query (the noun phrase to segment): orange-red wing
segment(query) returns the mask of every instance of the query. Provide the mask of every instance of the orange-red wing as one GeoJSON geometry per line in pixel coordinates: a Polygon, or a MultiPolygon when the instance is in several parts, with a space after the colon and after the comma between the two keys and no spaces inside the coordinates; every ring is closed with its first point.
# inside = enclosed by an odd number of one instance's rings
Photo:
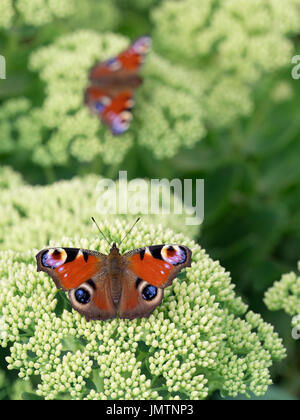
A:
{"type": "Polygon", "coordinates": [[[117,56],[109,59],[103,62],[96,64],[92,69],[90,73],[90,79],[95,80],[112,74],[117,75],[122,74],[123,71],[136,72],[143,63],[146,56],[150,49],[151,45],[151,38],[148,36],[142,36],[135,41],[129,48],[122,52],[117,56]]]}
{"type": "Polygon", "coordinates": [[[85,97],[87,104],[90,105],[99,101],[106,97],[109,97],[109,91],[106,89],[102,87],[95,86],[91,86],[86,89],[85,97]]]}
{"type": "Polygon", "coordinates": [[[122,318],[131,319],[143,317],[148,317],[155,307],[160,304],[163,297],[163,289],[158,289],[159,291],[156,298],[150,302],[146,302],[143,298],[142,293],[143,287],[143,283],[148,284],[144,282],[140,283],[137,277],[132,273],[127,273],[121,278],[122,286],[122,292],[120,300],[118,305],[118,309],[119,317],[122,318]]]}
{"type": "Polygon", "coordinates": [[[142,261],[140,255],[136,254],[129,258],[129,267],[132,272],[138,277],[157,287],[162,287],[166,284],[172,270],[173,270],[173,266],[162,261],[158,260],[154,258],[150,255],[145,255],[142,261]]]}
{"type": "Polygon", "coordinates": [[[131,103],[129,102],[133,100],[132,92],[130,90],[126,90],[126,91],[121,92],[112,99],[110,104],[107,105],[102,114],[104,118],[108,118],[109,113],[120,114],[125,110],[130,108],[131,103]]]}
{"type": "Polygon", "coordinates": [[[124,255],[128,257],[128,269],[137,277],[158,288],[163,288],[171,284],[172,281],[183,268],[191,266],[191,252],[189,248],[179,245],[157,245],[135,250],[124,255]]]}
{"type": "Polygon", "coordinates": [[[130,89],[115,93],[112,97],[107,89],[102,88],[95,86],[93,86],[86,89],[85,100],[91,111],[99,116],[103,122],[111,128],[113,134],[116,135],[122,134],[128,130],[132,118],[132,114],[131,110],[134,104],[133,95],[132,91],[130,89]]]}
{"type": "Polygon", "coordinates": [[[74,248],[50,248],[40,251],[36,256],[38,268],[38,271],[45,271],[52,277],[55,282],[57,287],[66,290],[74,289],[97,274],[103,265],[103,257],[100,253],[74,248]]]}

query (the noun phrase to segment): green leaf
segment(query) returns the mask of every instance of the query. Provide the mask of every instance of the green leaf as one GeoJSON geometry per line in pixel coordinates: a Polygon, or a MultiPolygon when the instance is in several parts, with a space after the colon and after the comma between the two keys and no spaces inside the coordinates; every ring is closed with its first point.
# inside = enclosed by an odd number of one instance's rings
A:
{"type": "Polygon", "coordinates": [[[22,392],[22,399],[25,400],[44,400],[43,398],[33,393],[24,392],[23,394],[22,392]]]}
{"type": "Polygon", "coordinates": [[[11,75],[7,74],[6,76],[6,80],[0,81],[0,99],[18,95],[21,95],[25,90],[27,86],[29,81],[29,77],[25,74],[17,75],[11,75]]]}

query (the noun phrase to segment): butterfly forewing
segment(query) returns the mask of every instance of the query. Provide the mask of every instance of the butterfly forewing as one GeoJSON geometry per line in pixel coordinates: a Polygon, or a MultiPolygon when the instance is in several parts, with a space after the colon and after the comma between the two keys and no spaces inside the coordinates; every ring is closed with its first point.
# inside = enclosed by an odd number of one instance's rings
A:
{"type": "Polygon", "coordinates": [[[179,245],[156,245],[138,249],[124,255],[128,257],[129,269],[138,277],[157,287],[163,288],[169,286],[178,273],[184,268],[190,266],[191,262],[191,250],[185,246],[179,245]]]}

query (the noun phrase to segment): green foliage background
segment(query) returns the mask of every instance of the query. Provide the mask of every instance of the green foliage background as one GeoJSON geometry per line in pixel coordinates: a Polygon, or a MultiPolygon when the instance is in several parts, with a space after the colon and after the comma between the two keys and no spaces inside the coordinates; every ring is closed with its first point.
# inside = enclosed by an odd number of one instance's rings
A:
{"type": "MultiPolygon", "coordinates": [[[[2,0],[0,15],[0,54],[6,57],[7,81],[0,80],[0,176],[1,199],[13,193],[3,192],[8,188],[16,188],[25,182],[32,185],[49,184],[74,177],[99,176],[116,178],[120,168],[128,171],[129,178],[205,178],[205,220],[200,230],[192,235],[213,259],[217,259],[231,273],[238,292],[254,311],[262,314],[264,319],[271,322],[283,338],[289,357],[274,368],[273,376],[276,386],[265,398],[300,398],[300,369],[299,344],[291,339],[290,319],[282,312],[270,313],[263,302],[264,293],[284,273],[294,270],[300,255],[300,164],[300,131],[299,108],[300,82],[291,78],[291,59],[300,49],[300,2],[295,0],[280,2],[274,0],[216,1],[199,2],[195,0],[169,1],[158,0],[82,1],[78,0],[58,1],[2,0]],[[133,124],[128,134],[116,139],[90,115],[81,103],[81,92],[86,83],[87,71],[94,61],[116,54],[133,39],[147,32],[153,37],[153,50],[143,70],[145,83],[138,93],[133,124]]],[[[20,397],[20,386],[12,372],[4,380],[0,374],[0,398],[14,398],[20,397]],[[12,385],[2,389],[1,384],[3,380],[12,385]]],[[[1,220],[0,242],[9,242],[13,232],[8,228],[15,222],[8,216],[6,226],[1,220]]],[[[18,210],[18,223],[34,223],[18,210]]],[[[1,350],[1,365],[5,366],[6,351],[1,350]]],[[[5,210],[11,215],[13,210],[9,207],[5,210]]],[[[48,197],[51,203],[51,184],[48,197]]]]}

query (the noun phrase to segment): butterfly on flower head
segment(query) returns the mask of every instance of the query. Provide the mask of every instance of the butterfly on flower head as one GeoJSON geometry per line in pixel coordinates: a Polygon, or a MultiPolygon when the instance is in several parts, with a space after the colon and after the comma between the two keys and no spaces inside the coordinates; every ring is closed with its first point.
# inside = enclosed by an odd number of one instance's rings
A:
{"type": "Polygon", "coordinates": [[[60,247],[43,249],[36,255],[37,265],[37,270],[46,272],[54,281],[57,288],[67,292],[71,305],[88,320],[105,320],[117,317],[131,319],[149,316],[154,309],[161,303],[164,293],[164,288],[169,287],[182,269],[191,266],[191,250],[183,245],[167,244],[146,246],[121,254],[116,244],[114,242],[108,255],[95,251],[85,249],[60,247]]]}

